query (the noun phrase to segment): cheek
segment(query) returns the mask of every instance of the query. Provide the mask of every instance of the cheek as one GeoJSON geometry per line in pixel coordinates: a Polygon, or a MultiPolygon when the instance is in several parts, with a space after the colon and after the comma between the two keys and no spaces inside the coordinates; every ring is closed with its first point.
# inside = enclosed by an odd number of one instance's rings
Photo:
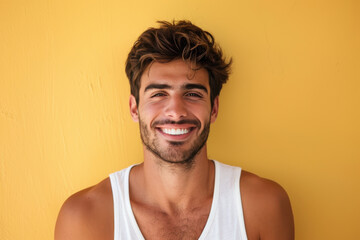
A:
{"type": "Polygon", "coordinates": [[[139,114],[141,118],[142,121],[147,123],[150,124],[159,114],[160,116],[161,110],[164,108],[161,105],[152,103],[147,103],[139,106],[139,114]]]}
{"type": "Polygon", "coordinates": [[[193,108],[193,112],[197,119],[198,118],[200,121],[205,122],[210,121],[211,111],[211,107],[200,105],[202,106],[196,106],[193,108]]]}
{"type": "Polygon", "coordinates": [[[150,102],[140,105],[140,110],[141,112],[145,112],[149,114],[158,112],[162,109],[164,108],[163,104],[161,104],[153,102],[150,102]]]}

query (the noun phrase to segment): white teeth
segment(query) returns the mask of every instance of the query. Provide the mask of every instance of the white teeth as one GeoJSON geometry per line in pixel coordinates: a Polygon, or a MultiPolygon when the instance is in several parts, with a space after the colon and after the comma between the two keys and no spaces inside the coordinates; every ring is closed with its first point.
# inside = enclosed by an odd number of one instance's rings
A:
{"type": "Polygon", "coordinates": [[[163,128],[162,131],[167,134],[172,135],[180,135],[185,134],[189,132],[189,129],[171,129],[163,128]]]}

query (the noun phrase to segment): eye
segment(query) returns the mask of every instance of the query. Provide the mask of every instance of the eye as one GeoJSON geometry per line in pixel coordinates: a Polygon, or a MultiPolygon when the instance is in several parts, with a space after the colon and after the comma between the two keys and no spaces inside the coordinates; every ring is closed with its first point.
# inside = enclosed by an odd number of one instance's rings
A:
{"type": "Polygon", "coordinates": [[[151,98],[166,96],[167,95],[163,92],[157,92],[153,94],[152,93],[151,98]]]}
{"type": "Polygon", "coordinates": [[[190,92],[186,93],[186,96],[194,98],[202,98],[202,95],[200,93],[194,92],[190,92]]]}

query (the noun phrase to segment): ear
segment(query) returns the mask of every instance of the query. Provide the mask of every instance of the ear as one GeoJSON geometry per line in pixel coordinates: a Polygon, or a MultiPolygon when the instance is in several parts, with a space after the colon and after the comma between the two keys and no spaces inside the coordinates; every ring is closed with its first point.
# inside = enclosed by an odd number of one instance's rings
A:
{"type": "Polygon", "coordinates": [[[130,113],[133,120],[133,121],[138,122],[139,120],[138,109],[135,97],[132,95],[130,95],[129,101],[130,113]]]}
{"type": "Polygon", "coordinates": [[[219,96],[217,96],[214,100],[214,101],[211,113],[211,123],[214,123],[216,119],[218,114],[219,104],[219,96]]]}

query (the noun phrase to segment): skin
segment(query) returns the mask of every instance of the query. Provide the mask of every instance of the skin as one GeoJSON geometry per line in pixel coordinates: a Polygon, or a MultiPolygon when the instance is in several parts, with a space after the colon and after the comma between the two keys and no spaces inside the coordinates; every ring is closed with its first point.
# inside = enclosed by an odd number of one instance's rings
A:
{"type": "MultiPolygon", "coordinates": [[[[209,124],[215,122],[218,112],[218,98],[215,99],[213,107],[211,108],[208,74],[206,70],[200,69],[195,72],[190,69],[187,63],[181,60],[175,60],[168,63],[154,63],[146,70],[141,79],[140,98],[138,105],[132,95],[130,99],[130,112],[134,121],[139,122],[144,154],[144,162],[130,170],[130,201],[136,219],[143,236],[147,239],[198,239],[206,223],[211,206],[214,182],[214,164],[208,159],[207,154],[206,142],[209,124]],[[178,136],[173,136],[162,132],[166,128],[176,128],[189,129],[188,133],[178,136]]],[[[249,240],[289,240],[294,239],[294,227],[292,211],[289,199],[283,188],[275,182],[259,177],[243,170],[240,181],[245,224],[249,240]]],[[[113,239],[113,202],[110,182],[108,178],[98,184],[75,194],[66,200],[59,214],[56,226],[55,235],[55,240],[90,239],[113,239]]]]}

